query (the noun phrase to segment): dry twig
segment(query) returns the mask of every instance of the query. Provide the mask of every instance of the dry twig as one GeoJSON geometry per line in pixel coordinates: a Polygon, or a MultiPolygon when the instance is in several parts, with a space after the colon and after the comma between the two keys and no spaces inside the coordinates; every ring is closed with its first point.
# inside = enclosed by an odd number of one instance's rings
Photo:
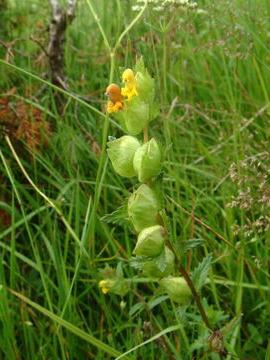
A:
{"type": "MultiPolygon", "coordinates": [[[[50,26],[50,34],[49,43],[48,47],[47,52],[49,59],[50,70],[51,80],[53,84],[67,91],[66,81],[64,71],[64,52],[65,36],[66,30],[68,26],[73,20],[75,16],[75,12],[77,0],[68,0],[66,8],[61,7],[58,0],[49,0],[51,6],[52,12],[52,20],[50,26]]],[[[62,102],[61,95],[57,93],[57,103],[62,102]]]]}

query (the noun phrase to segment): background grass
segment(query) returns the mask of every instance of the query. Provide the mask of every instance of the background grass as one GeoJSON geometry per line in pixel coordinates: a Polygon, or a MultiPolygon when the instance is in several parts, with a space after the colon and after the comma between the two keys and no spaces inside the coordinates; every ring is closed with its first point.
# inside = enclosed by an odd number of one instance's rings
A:
{"type": "MultiPolygon", "coordinates": [[[[44,119],[51,124],[50,144],[33,153],[21,142],[11,140],[22,166],[44,197],[27,180],[5,139],[1,136],[0,189],[0,209],[9,215],[8,222],[0,224],[0,359],[109,359],[132,348],[173,325],[177,328],[130,353],[129,359],[213,359],[220,358],[208,350],[207,339],[209,335],[194,304],[183,311],[156,292],[157,284],[137,283],[123,300],[115,295],[104,295],[98,290],[99,270],[107,264],[114,267],[121,260],[126,278],[138,274],[128,263],[136,240],[127,224],[115,225],[104,222],[100,219],[120,206],[136,182],[117,176],[106,159],[100,167],[105,118],[91,109],[103,110],[105,89],[111,72],[110,55],[94,18],[86,1],[79,1],[75,20],[68,29],[65,57],[67,78],[71,92],[87,99],[86,103],[75,100],[67,94],[64,115],[60,116],[57,111],[52,88],[26,73],[36,74],[42,79],[48,68],[46,57],[33,37],[46,47],[50,17],[49,4],[38,0],[24,1],[10,0],[8,9],[1,12],[1,38],[6,44],[14,41],[8,54],[5,45],[0,48],[1,58],[9,61],[13,66],[1,62],[0,95],[2,99],[10,88],[16,87],[17,91],[12,100],[13,105],[20,98],[40,108],[44,119]],[[87,256],[81,252],[81,243],[87,250],[87,256]]],[[[229,178],[230,166],[234,163],[241,174],[242,159],[269,151],[269,60],[270,8],[267,0],[199,1],[201,12],[176,10],[173,14],[164,12],[162,16],[148,10],[123,39],[116,52],[113,80],[120,83],[121,68],[134,66],[137,57],[143,55],[147,67],[156,80],[157,96],[161,110],[159,118],[154,122],[151,132],[163,145],[165,159],[163,185],[167,213],[171,221],[171,239],[186,265],[184,245],[188,240],[200,239],[200,245],[193,250],[191,268],[196,268],[208,253],[214,256],[207,284],[202,291],[204,306],[214,328],[223,328],[229,360],[233,356],[240,359],[270,359],[269,335],[270,331],[269,310],[270,279],[269,272],[269,231],[266,224],[261,231],[247,237],[244,226],[253,222],[267,210],[254,203],[248,211],[226,207],[239,189],[229,178]],[[233,225],[240,225],[240,232],[234,234],[233,225]]],[[[91,0],[109,44],[113,45],[136,14],[131,11],[132,1],[91,0]]],[[[123,133],[110,121],[108,134],[117,137],[123,133]]],[[[250,175],[251,193],[256,192],[256,174],[250,175]]],[[[269,185],[269,168],[265,167],[266,179],[269,185]]]]}

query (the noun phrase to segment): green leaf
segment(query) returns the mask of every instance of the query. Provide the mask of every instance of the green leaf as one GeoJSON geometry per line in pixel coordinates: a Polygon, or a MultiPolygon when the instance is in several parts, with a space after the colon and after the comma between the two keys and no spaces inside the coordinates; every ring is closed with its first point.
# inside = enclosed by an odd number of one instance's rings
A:
{"type": "Polygon", "coordinates": [[[194,270],[192,274],[192,279],[196,289],[198,290],[202,289],[201,288],[206,282],[209,270],[210,270],[212,259],[212,255],[210,254],[206,256],[202,261],[194,270]]]}
{"type": "Polygon", "coordinates": [[[163,252],[158,256],[153,259],[153,260],[156,264],[159,270],[162,272],[164,271],[167,265],[167,260],[165,251],[161,251],[163,252]]]}
{"type": "Polygon", "coordinates": [[[166,209],[163,209],[159,211],[159,214],[162,220],[162,223],[167,232],[168,232],[168,229],[170,229],[170,221],[168,216],[165,210],[166,209]]]}
{"type": "Polygon", "coordinates": [[[184,252],[186,252],[191,249],[194,249],[198,247],[203,245],[205,241],[202,239],[192,239],[185,241],[183,245],[184,247],[184,252]]]}
{"type": "Polygon", "coordinates": [[[150,259],[150,258],[143,256],[138,256],[134,257],[131,257],[129,261],[130,266],[138,270],[142,270],[144,262],[145,262],[145,259],[150,259]]]}
{"type": "Polygon", "coordinates": [[[136,72],[140,72],[144,73],[146,71],[143,58],[141,55],[140,59],[138,59],[135,65],[135,70],[136,72]]]}
{"type": "Polygon", "coordinates": [[[118,262],[117,266],[116,267],[116,276],[120,278],[123,278],[124,274],[123,273],[122,262],[118,262]]]}
{"type": "Polygon", "coordinates": [[[128,205],[124,204],[111,213],[109,214],[104,215],[101,219],[101,221],[106,223],[115,224],[122,226],[129,224],[127,212],[127,206],[128,205]]]}

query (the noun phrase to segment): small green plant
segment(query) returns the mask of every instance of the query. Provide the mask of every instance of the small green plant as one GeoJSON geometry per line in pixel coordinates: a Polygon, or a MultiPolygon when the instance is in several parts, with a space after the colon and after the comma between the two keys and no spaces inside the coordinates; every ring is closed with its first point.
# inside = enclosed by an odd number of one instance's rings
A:
{"type": "MultiPolygon", "coordinates": [[[[165,220],[166,216],[162,205],[163,201],[159,187],[159,176],[162,166],[162,150],[156,138],[149,138],[149,126],[158,114],[158,107],[155,101],[155,82],[146,69],[142,59],[137,62],[134,71],[128,68],[123,72],[122,79],[125,86],[121,89],[117,84],[110,84],[107,88],[106,93],[109,98],[107,105],[107,112],[112,114],[121,124],[124,130],[128,134],[108,142],[107,152],[116,173],[125,177],[138,177],[139,184],[128,199],[126,209],[128,218],[137,236],[137,242],[133,251],[135,257],[130,262],[147,277],[159,281],[160,287],[169,297],[173,301],[181,305],[188,305],[192,297],[192,291],[186,277],[192,282],[187,273],[183,276],[176,276],[176,257],[169,239],[168,231],[165,220]],[[143,132],[143,141],[137,138],[143,132]]],[[[102,272],[103,279],[98,283],[104,294],[109,292],[121,295],[126,294],[127,287],[123,286],[123,274],[110,268],[102,272]],[[117,287],[117,283],[122,284],[117,287]]]]}
{"type": "MultiPolygon", "coordinates": [[[[149,138],[149,126],[158,114],[158,107],[155,101],[155,86],[154,79],[150,76],[142,59],[136,63],[134,71],[128,68],[123,72],[122,79],[124,85],[122,89],[116,84],[110,84],[106,90],[106,94],[109,98],[107,105],[107,112],[115,117],[120,123],[122,127],[127,134],[117,139],[111,137],[107,145],[107,152],[116,173],[127,178],[137,177],[139,183],[127,200],[127,204],[114,212],[111,217],[123,217],[123,208],[126,209],[126,217],[136,233],[137,239],[133,252],[136,257],[130,258],[130,264],[135,268],[141,271],[146,281],[159,283],[159,293],[165,293],[171,301],[179,307],[189,307],[193,297],[196,303],[204,323],[211,334],[209,342],[209,348],[218,353],[225,354],[221,332],[213,328],[209,321],[198,291],[205,283],[208,271],[211,265],[211,255],[205,258],[199,266],[189,275],[190,269],[186,270],[182,264],[184,250],[180,257],[170,240],[167,215],[163,207],[164,201],[160,187],[163,151],[156,138],[149,138]],[[220,347],[213,349],[212,344],[217,338],[218,333],[220,347]],[[142,134],[142,139],[136,138],[142,134]]],[[[125,279],[120,261],[116,269],[107,266],[101,273],[102,278],[99,282],[99,286],[104,294],[110,293],[123,296],[129,292],[132,279],[125,279]]]]}

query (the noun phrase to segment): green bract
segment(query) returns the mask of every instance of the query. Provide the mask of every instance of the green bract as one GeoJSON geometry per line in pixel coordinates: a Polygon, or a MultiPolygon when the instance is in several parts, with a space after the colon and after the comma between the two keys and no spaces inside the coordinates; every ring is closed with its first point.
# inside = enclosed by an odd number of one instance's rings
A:
{"type": "Polygon", "coordinates": [[[133,167],[133,161],[134,155],[136,151],[140,146],[140,142],[136,138],[131,136],[125,135],[118,139],[111,141],[107,143],[108,147],[108,155],[112,163],[114,170],[120,175],[126,177],[131,177],[137,174],[136,173],[133,167]]]}
{"type": "Polygon", "coordinates": [[[117,278],[112,279],[108,278],[109,279],[105,279],[99,282],[99,286],[104,294],[109,293],[107,292],[113,293],[117,295],[124,296],[129,290],[129,285],[127,281],[123,278],[121,278],[117,279],[117,278]]]}
{"type": "Polygon", "coordinates": [[[145,261],[142,268],[144,274],[150,277],[154,277],[161,278],[165,276],[167,276],[174,272],[174,263],[175,257],[173,253],[169,248],[165,246],[164,253],[164,262],[162,268],[159,265],[155,259],[145,261]]]}
{"type": "Polygon", "coordinates": [[[143,184],[131,195],[128,201],[128,215],[136,231],[139,232],[145,228],[158,224],[159,203],[155,193],[149,186],[143,184]]]}
{"type": "Polygon", "coordinates": [[[128,133],[132,135],[137,135],[142,132],[143,129],[148,125],[149,121],[149,104],[141,100],[137,97],[135,97],[130,100],[125,102],[125,104],[124,108],[122,112],[122,116],[124,120],[125,127],[128,133]]]}
{"type": "Polygon", "coordinates": [[[159,225],[155,225],[144,229],[140,232],[138,238],[136,246],[134,250],[134,253],[139,256],[145,256],[154,257],[159,255],[162,251],[164,247],[164,233],[165,231],[163,227],[159,225]]]}
{"type": "Polygon", "coordinates": [[[129,283],[125,279],[121,279],[121,280],[116,281],[113,285],[110,290],[110,292],[115,294],[118,295],[122,296],[126,295],[129,290],[129,283]]]}
{"type": "Polygon", "coordinates": [[[144,65],[143,59],[141,58],[136,64],[135,68],[136,74],[135,78],[136,82],[136,88],[138,93],[138,97],[149,105],[149,122],[150,122],[156,118],[159,112],[159,109],[157,105],[154,100],[155,100],[155,83],[154,79],[150,76],[147,70],[144,65]]]}
{"type": "Polygon", "coordinates": [[[172,300],[180,305],[188,305],[191,299],[192,295],[191,291],[188,285],[183,277],[175,277],[169,276],[169,277],[161,279],[160,284],[163,289],[164,289],[171,299],[172,300]]]}
{"type": "Polygon", "coordinates": [[[155,90],[155,84],[154,80],[149,74],[144,65],[143,59],[141,58],[136,64],[136,76],[135,76],[137,92],[139,97],[150,104],[151,105],[152,104],[154,100],[155,90]]]}
{"type": "Polygon", "coordinates": [[[145,182],[153,177],[157,176],[160,171],[161,163],[161,155],[159,147],[155,139],[153,137],[151,140],[144,144],[139,147],[136,152],[134,157],[133,164],[135,170],[138,176],[139,182],[145,182]]]}

